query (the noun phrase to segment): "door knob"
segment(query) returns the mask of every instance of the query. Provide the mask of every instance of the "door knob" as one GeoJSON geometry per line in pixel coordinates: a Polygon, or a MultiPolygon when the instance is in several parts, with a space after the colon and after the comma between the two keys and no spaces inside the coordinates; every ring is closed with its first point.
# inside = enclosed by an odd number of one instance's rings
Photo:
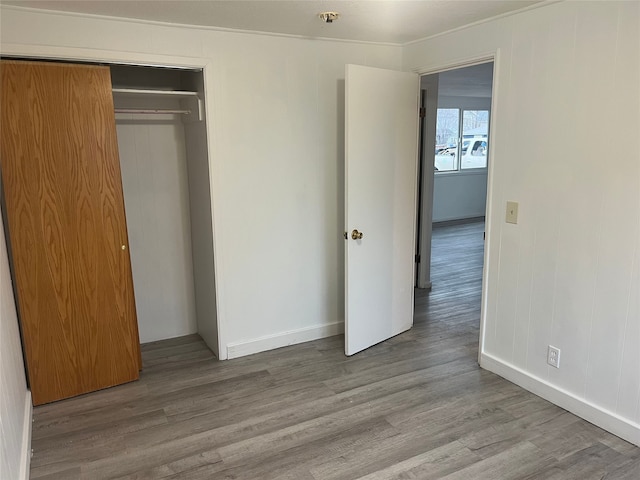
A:
{"type": "Polygon", "coordinates": [[[351,234],[351,238],[354,240],[362,239],[363,237],[363,233],[358,231],[357,229],[354,229],[351,234]]]}

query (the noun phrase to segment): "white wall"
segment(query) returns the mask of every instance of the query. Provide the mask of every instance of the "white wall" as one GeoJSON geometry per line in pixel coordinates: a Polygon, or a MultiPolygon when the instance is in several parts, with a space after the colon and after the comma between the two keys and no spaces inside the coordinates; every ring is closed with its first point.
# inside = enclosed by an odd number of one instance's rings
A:
{"type": "MultiPolygon", "coordinates": [[[[191,225],[191,233],[197,326],[197,331],[219,359],[220,355],[217,318],[216,295],[211,293],[216,291],[212,217],[211,212],[210,175],[207,145],[207,126],[206,121],[194,122],[185,124],[185,137],[187,153],[187,166],[189,181],[189,194],[191,225]]],[[[189,89],[199,92],[204,98],[204,89],[203,78],[194,81],[189,89]]]]}
{"type": "Polygon", "coordinates": [[[29,472],[31,425],[31,397],[26,385],[25,373],[12,286],[11,282],[2,216],[0,214],[0,478],[26,480],[29,472]]]}
{"type": "Polygon", "coordinates": [[[638,40],[640,5],[636,2],[564,2],[532,10],[406,46],[403,52],[404,68],[428,71],[498,51],[492,119],[491,170],[489,201],[483,336],[482,365],[503,375],[635,443],[640,444],[640,234],[640,156],[638,148],[626,148],[612,156],[611,144],[634,142],[640,130],[640,44],[638,40]],[[506,200],[519,201],[519,224],[504,224],[506,200]],[[547,345],[562,349],[560,370],[546,365],[547,345]]]}
{"type": "Polygon", "coordinates": [[[458,108],[470,110],[491,110],[491,97],[479,97],[457,96],[438,95],[438,108],[458,108]]]}
{"type": "MultiPolygon", "coordinates": [[[[148,115],[116,114],[116,123],[134,286],[140,341],[144,343],[197,332],[195,311],[189,206],[189,196],[184,126],[178,115],[148,115]]],[[[115,105],[121,108],[180,108],[177,100],[134,98],[116,98],[115,105]]]]}
{"type": "Polygon", "coordinates": [[[433,207],[433,222],[456,220],[485,216],[487,176],[486,171],[465,171],[453,173],[438,173],[434,174],[433,207]]]}
{"type": "Polygon", "coordinates": [[[218,313],[221,321],[221,357],[241,354],[339,332],[344,315],[343,248],[343,96],[345,63],[351,63],[399,69],[401,61],[400,47],[245,34],[32,11],[2,5],[0,47],[4,53],[45,54],[90,57],[149,58],[157,63],[172,56],[204,58],[207,62],[206,74],[209,140],[211,144],[218,313]]]}
{"type": "Polygon", "coordinates": [[[223,251],[216,250],[216,261],[224,272],[224,298],[219,296],[219,312],[227,310],[224,332],[232,356],[280,345],[278,335],[287,343],[338,332],[344,319],[343,206],[344,149],[343,140],[344,110],[343,97],[345,64],[350,63],[392,68],[400,66],[399,48],[272,37],[245,37],[240,44],[225,42],[224,46],[210,43],[206,47],[224,67],[218,74],[214,101],[220,110],[214,123],[217,158],[213,172],[216,235],[222,234],[223,251]]]}

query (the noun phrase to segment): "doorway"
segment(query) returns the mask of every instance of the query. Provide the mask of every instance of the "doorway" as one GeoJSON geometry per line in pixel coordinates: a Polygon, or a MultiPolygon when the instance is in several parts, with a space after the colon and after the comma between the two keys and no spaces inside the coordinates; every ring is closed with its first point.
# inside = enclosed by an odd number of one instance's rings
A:
{"type": "Polygon", "coordinates": [[[490,60],[483,63],[460,67],[421,76],[421,87],[425,99],[424,126],[421,130],[421,175],[419,180],[422,199],[418,206],[417,223],[420,229],[416,255],[416,309],[429,303],[442,303],[442,307],[464,310],[466,306],[478,311],[479,316],[482,294],[482,269],[484,258],[484,224],[486,207],[489,161],[491,112],[494,62],[490,60]],[[444,297],[449,297],[448,304],[441,302],[444,297]]]}
{"type": "MultiPolygon", "coordinates": [[[[440,74],[425,76],[425,118],[418,124],[420,78],[416,73],[402,72],[351,65],[347,65],[345,105],[345,193],[346,208],[344,238],[348,242],[345,251],[345,352],[350,355],[409,329],[413,324],[415,301],[415,262],[418,263],[419,285],[424,281],[421,277],[430,266],[433,214],[435,150],[438,113],[438,85],[440,74]],[[372,110],[369,101],[373,96],[389,100],[384,106],[378,102],[372,110]],[[374,293],[373,282],[384,280],[389,284],[380,286],[374,293]],[[414,259],[412,249],[416,242],[421,247],[414,259]],[[378,260],[362,262],[367,254],[378,260]],[[423,196],[417,193],[419,180],[422,184],[423,196]],[[418,156],[417,144],[425,154],[418,156]],[[419,175],[418,161],[420,157],[422,164],[419,175]],[[420,236],[415,226],[421,226],[420,236]],[[420,142],[417,134],[422,131],[420,142]]],[[[491,99],[490,94],[485,101],[489,106],[481,113],[482,107],[465,99],[459,123],[464,129],[450,133],[455,139],[454,161],[447,158],[461,179],[471,173],[484,179],[485,203],[489,145],[489,114],[491,99]],[[462,150],[466,146],[471,158],[467,158],[462,150]],[[468,119],[474,115],[478,125],[468,119]]],[[[453,174],[451,165],[445,174],[453,174]]],[[[486,208],[483,203],[481,215],[486,208]]],[[[487,68],[492,71],[492,63],[487,68]]]]}

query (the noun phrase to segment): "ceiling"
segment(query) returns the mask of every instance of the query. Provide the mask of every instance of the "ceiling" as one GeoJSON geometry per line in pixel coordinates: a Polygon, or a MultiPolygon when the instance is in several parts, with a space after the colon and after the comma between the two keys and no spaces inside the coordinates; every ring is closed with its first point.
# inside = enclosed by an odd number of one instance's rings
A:
{"type": "Polygon", "coordinates": [[[148,0],[0,0],[1,4],[61,11],[172,23],[293,35],[315,38],[327,38],[398,44],[403,44],[527,7],[533,4],[547,2],[538,0],[324,0],[273,1],[269,0],[165,0],[152,2],[148,0]],[[318,18],[318,14],[325,11],[338,11],[341,17],[331,24],[325,24],[318,18]]]}

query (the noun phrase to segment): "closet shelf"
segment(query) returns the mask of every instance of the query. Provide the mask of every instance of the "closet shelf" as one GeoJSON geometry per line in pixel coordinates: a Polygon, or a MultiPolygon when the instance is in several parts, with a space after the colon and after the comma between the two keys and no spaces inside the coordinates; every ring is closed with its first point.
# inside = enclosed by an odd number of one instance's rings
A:
{"type": "Polygon", "coordinates": [[[159,96],[192,97],[198,97],[198,92],[189,91],[169,90],[141,89],[119,88],[112,88],[112,94],[131,95],[140,95],[159,96]]]}
{"type": "Polygon", "coordinates": [[[148,108],[148,105],[119,105],[115,107],[115,113],[150,114],[181,114],[183,123],[190,123],[204,120],[204,111],[203,102],[198,92],[194,91],[169,90],[149,89],[119,88],[112,88],[115,103],[118,104],[125,97],[138,97],[139,99],[144,96],[150,99],[157,101],[161,98],[168,99],[174,99],[180,103],[180,107],[176,109],[155,108],[155,107],[148,108]]]}
{"type": "Polygon", "coordinates": [[[119,108],[114,108],[115,113],[132,114],[182,114],[189,115],[193,112],[190,110],[186,110],[164,109],[141,109],[119,108]]]}

